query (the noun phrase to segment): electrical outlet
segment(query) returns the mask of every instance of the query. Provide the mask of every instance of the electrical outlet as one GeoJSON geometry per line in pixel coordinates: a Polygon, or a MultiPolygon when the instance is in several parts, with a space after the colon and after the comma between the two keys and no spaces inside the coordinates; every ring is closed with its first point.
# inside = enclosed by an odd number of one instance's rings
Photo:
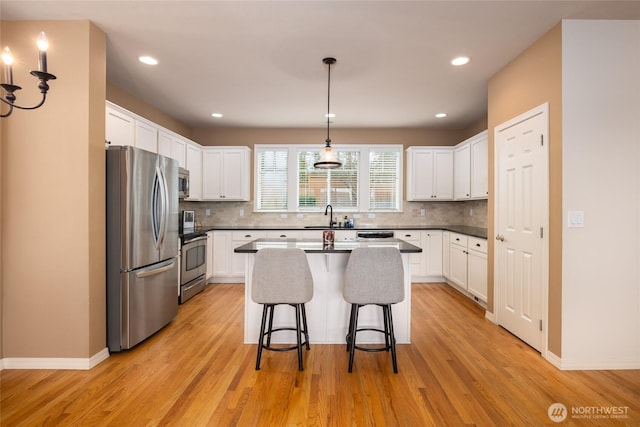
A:
{"type": "Polygon", "coordinates": [[[244,217],[244,209],[240,208],[239,211],[239,215],[240,217],[244,217]]]}
{"type": "Polygon", "coordinates": [[[299,212],[296,216],[297,219],[302,219],[304,218],[304,214],[300,213],[299,212]]]}
{"type": "Polygon", "coordinates": [[[426,213],[425,214],[425,209],[420,209],[420,216],[423,217],[424,217],[426,213]]]}
{"type": "Polygon", "coordinates": [[[472,216],[473,216],[473,208],[470,208],[469,211],[469,215],[472,216]]]}
{"type": "Polygon", "coordinates": [[[205,209],[205,214],[206,216],[210,216],[211,214],[211,212],[209,208],[205,209]]]}
{"type": "Polygon", "coordinates": [[[373,213],[369,213],[368,216],[369,219],[375,219],[376,217],[377,216],[373,213]]]}
{"type": "Polygon", "coordinates": [[[288,216],[285,212],[284,214],[280,214],[280,218],[283,219],[287,219],[288,217],[288,216]]]}

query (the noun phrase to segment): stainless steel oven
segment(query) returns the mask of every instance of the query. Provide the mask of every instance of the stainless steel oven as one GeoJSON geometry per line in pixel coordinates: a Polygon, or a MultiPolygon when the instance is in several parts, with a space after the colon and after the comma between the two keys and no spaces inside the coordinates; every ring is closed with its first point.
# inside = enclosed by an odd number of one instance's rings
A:
{"type": "Polygon", "coordinates": [[[206,284],[207,239],[206,234],[191,235],[182,238],[181,253],[181,268],[180,291],[179,302],[183,303],[203,290],[206,284]]]}

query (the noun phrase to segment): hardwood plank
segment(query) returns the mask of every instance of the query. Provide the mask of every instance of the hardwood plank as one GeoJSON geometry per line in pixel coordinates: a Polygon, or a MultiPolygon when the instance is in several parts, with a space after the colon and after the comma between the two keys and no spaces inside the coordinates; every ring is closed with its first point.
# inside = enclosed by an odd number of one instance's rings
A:
{"type": "MultiPolygon", "coordinates": [[[[114,425],[125,426],[159,425],[163,426],[290,425],[325,426],[362,425],[366,426],[519,425],[553,425],[547,414],[548,406],[558,401],[568,407],[629,407],[625,418],[606,420],[606,425],[640,425],[640,371],[560,371],[541,358],[540,354],[501,328],[486,320],[482,309],[445,284],[414,284],[412,291],[412,344],[398,346],[399,374],[393,374],[389,353],[357,353],[353,373],[347,374],[348,355],[344,345],[312,345],[310,351],[304,351],[305,372],[297,372],[297,353],[264,352],[261,371],[254,371],[256,345],[243,345],[243,286],[236,284],[209,285],[202,294],[180,307],[179,314],[170,325],[132,350],[114,355],[90,371],[5,370],[0,373],[0,426],[114,425]]],[[[564,425],[603,425],[603,419],[569,418],[564,425]]]]}

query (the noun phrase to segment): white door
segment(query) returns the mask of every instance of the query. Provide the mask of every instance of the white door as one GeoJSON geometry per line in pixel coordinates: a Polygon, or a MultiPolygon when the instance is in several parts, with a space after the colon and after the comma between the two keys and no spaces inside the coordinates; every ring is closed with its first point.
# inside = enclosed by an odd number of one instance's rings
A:
{"type": "Polygon", "coordinates": [[[495,228],[496,232],[495,259],[495,301],[497,322],[531,346],[539,351],[543,350],[543,318],[546,319],[546,300],[543,296],[546,290],[548,207],[548,106],[546,104],[495,128],[496,166],[496,207],[495,228]]]}

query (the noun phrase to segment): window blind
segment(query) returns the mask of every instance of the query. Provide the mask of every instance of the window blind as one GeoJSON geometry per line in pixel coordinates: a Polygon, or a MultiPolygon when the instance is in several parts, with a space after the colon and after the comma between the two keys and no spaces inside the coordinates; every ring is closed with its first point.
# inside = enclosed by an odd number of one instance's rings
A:
{"type": "Polygon", "coordinates": [[[373,147],[369,152],[369,210],[399,210],[399,198],[400,172],[401,153],[397,150],[377,150],[373,147]]]}
{"type": "Polygon", "coordinates": [[[283,148],[279,149],[265,149],[257,152],[256,182],[257,190],[257,209],[261,211],[286,211],[288,207],[288,149],[283,148]]]}

